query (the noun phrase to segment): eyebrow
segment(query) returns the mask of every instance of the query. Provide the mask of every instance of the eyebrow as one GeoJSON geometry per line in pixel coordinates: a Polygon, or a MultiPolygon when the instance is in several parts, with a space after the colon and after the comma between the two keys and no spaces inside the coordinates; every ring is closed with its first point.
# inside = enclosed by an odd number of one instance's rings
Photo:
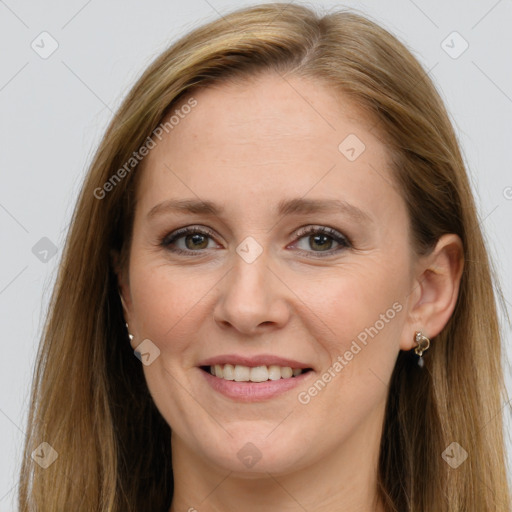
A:
{"type": "MultiPolygon", "coordinates": [[[[277,212],[277,216],[303,215],[317,213],[342,213],[360,222],[373,222],[369,214],[357,207],[343,200],[333,199],[316,199],[294,198],[295,199],[283,200],[278,203],[277,212]]],[[[147,217],[149,219],[162,214],[175,212],[179,213],[200,214],[219,216],[226,210],[222,207],[208,200],[184,199],[164,201],[156,205],[148,212],[147,217]]]]}

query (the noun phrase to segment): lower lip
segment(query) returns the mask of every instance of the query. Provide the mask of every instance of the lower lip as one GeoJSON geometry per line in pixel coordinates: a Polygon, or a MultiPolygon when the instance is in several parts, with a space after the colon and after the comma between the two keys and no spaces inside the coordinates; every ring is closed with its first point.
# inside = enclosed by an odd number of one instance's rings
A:
{"type": "Polygon", "coordinates": [[[281,394],[294,388],[305,381],[314,371],[311,370],[294,377],[276,380],[270,380],[263,382],[256,383],[252,382],[243,382],[231,381],[219,378],[199,368],[199,370],[204,376],[208,384],[216,391],[231,399],[244,402],[254,402],[267,400],[281,394]]]}

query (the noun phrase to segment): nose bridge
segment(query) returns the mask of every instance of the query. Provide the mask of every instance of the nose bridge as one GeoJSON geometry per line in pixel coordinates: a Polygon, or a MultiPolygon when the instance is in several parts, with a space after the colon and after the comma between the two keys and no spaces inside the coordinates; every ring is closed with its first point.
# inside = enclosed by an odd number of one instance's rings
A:
{"type": "Polygon", "coordinates": [[[248,260],[238,254],[234,257],[232,275],[228,286],[226,299],[233,302],[232,306],[238,309],[238,313],[246,315],[257,313],[261,314],[267,309],[273,293],[269,274],[267,253],[259,255],[255,260],[248,260]]]}
{"type": "Polygon", "coordinates": [[[253,236],[246,236],[238,245],[233,256],[233,266],[231,280],[231,293],[244,296],[252,292],[254,304],[258,301],[264,303],[268,293],[267,286],[270,272],[268,268],[269,258],[269,251],[263,247],[268,242],[268,237],[259,237],[259,242],[253,236]]]}
{"type": "Polygon", "coordinates": [[[230,324],[237,329],[248,333],[253,331],[262,324],[268,325],[269,323],[282,324],[288,319],[288,309],[282,288],[269,268],[268,252],[259,244],[257,246],[254,240],[244,240],[237,248],[233,258],[233,266],[223,283],[215,310],[215,319],[224,325],[230,324]]]}

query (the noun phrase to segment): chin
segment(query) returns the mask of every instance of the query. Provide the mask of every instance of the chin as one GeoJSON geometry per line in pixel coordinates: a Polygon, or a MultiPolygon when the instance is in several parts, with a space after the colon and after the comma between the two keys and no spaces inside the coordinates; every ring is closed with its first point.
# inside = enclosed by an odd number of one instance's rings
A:
{"type": "Polygon", "coordinates": [[[253,478],[269,473],[275,475],[288,473],[299,468],[304,462],[304,458],[309,451],[308,446],[304,442],[304,436],[292,435],[283,429],[281,436],[269,429],[267,423],[262,429],[251,429],[252,434],[248,434],[248,428],[233,432],[229,431],[233,437],[226,436],[222,443],[216,440],[204,446],[204,437],[200,449],[212,464],[242,477],[253,478]]]}

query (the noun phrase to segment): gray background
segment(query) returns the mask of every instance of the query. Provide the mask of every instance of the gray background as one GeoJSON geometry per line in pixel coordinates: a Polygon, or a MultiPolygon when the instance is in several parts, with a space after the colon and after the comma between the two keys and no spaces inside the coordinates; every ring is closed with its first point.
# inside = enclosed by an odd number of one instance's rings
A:
{"type": "MultiPolygon", "coordinates": [[[[47,2],[0,0],[0,39],[1,43],[0,86],[1,129],[0,174],[0,296],[2,356],[0,362],[0,512],[15,510],[16,481],[28,408],[28,394],[38,341],[72,209],[86,169],[109,119],[143,68],[171,42],[203,22],[211,20],[238,7],[260,2],[224,0],[151,1],[119,1],[80,0],[47,2]],[[53,38],[59,46],[46,60],[38,54],[51,49],[53,38]],[[45,30],[52,36],[39,36],[45,30]]],[[[509,313],[512,309],[511,255],[512,177],[510,150],[512,130],[512,2],[508,0],[456,1],[390,0],[383,2],[309,2],[318,8],[353,7],[372,17],[407,44],[433,77],[448,107],[462,145],[479,206],[480,215],[501,280],[509,313]],[[464,48],[464,40],[450,35],[456,30],[470,46],[458,58],[452,58],[464,48]]],[[[512,339],[510,326],[503,324],[510,358],[512,339]]],[[[504,403],[509,425],[511,405],[504,403]]]]}

